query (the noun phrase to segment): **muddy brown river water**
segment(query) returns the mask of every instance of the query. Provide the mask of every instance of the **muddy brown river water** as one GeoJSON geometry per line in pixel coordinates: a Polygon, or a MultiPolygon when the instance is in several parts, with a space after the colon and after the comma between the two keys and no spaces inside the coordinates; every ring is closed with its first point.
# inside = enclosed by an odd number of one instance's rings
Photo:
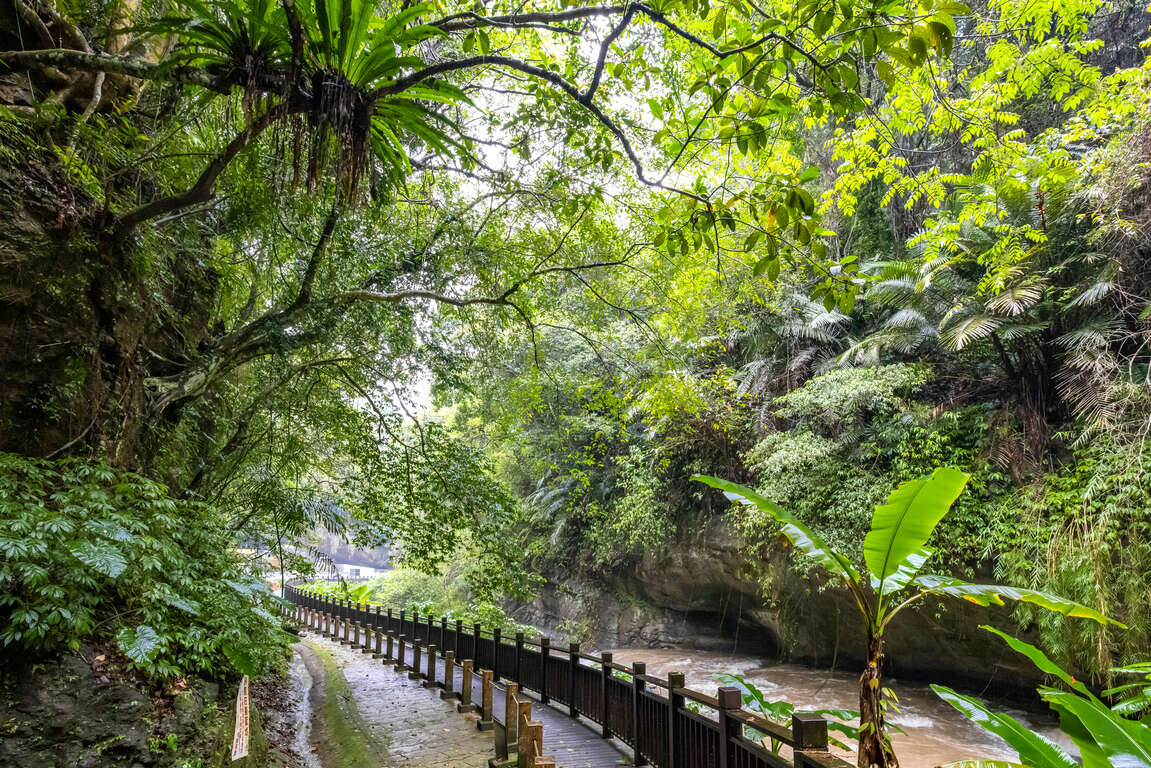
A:
{"type": "MultiPolygon", "coordinates": [[[[753,657],[692,650],[634,649],[613,649],[615,659],[621,663],[646,662],[648,674],[664,677],[671,671],[684,672],[689,688],[713,695],[718,686],[716,675],[722,673],[735,674],[758,686],[768,699],[789,701],[801,708],[835,708],[858,709],[857,692],[858,675],[842,671],[829,671],[788,664],[765,664],[764,660],[753,657]]],[[[905,731],[892,737],[902,768],[928,768],[966,759],[1016,760],[1017,756],[1003,741],[971,723],[935,695],[927,685],[890,679],[888,683],[899,698],[902,712],[892,719],[905,731]]],[[[992,709],[1005,712],[1070,750],[1070,742],[1041,714],[1020,711],[991,702],[992,709]]]]}

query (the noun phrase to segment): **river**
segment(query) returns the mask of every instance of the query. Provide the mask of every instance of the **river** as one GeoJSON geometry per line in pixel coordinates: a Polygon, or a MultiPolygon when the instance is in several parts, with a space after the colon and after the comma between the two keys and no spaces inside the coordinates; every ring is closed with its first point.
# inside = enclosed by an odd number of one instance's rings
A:
{"type": "MultiPolygon", "coordinates": [[[[787,700],[800,708],[831,708],[858,709],[857,688],[858,675],[840,671],[830,671],[789,664],[767,664],[760,658],[694,650],[613,648],[614,657],[619,663],[646,662],[648,674],[665,678],[670,671],[684,672],[689,688],[713,695],[718,686],[716,675],[722,673],[735,674],[758,686],[769,700],[787,700]]],[[[893,719],[905,732],[893,734],[892,740],[902,768],[930,768],[965,759],[1017,760],[1017,755],[1002,740],[970,722],[935,695],[927,685],[888,679],[887,683],[898,696],[901,710],[893,719]]],[[[990,703],[993,710],[1006,712],[1074,753],[1068,740],[1058,731],[1053,720],[1039,713],[1026,712],[990,703]]],[[[833,750],[854,764],[854,754],[833,750]]]]}

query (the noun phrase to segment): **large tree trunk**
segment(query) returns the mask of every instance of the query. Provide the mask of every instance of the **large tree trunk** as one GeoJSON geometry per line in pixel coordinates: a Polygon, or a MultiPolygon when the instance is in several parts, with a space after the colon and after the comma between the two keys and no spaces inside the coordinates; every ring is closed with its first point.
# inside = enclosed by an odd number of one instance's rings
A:
{"type": "Polygon", "coordinates": [[[871,636],[868,645],[868,662],[859,682],[859,704],[861,733],[859,741],[857,763],[858,768],[898,768],[898,762],[886,734],[881,703],[883,687],[881,677],[883,650],[883,642],[881,637],[871,636]]]}

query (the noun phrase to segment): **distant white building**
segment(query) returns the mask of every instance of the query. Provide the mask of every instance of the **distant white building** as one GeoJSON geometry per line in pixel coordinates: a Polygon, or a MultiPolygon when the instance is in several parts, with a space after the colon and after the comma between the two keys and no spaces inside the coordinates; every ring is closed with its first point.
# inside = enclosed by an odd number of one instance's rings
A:
{"type": "Polygon", "coordinates": [[[386,573],[388,569],[368,566],[357,564],[332,562],[335,573],[331,574],[334,579],[336,573],[345,580],[360,579],[367,579],[376,577],[386,573]]]}

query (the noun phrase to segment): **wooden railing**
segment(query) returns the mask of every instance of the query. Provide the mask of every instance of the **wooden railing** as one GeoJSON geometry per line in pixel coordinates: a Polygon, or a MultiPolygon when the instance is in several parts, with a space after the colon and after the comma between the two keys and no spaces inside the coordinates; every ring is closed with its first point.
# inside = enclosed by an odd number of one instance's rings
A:
{"type": "MultiPolygon", "coordinates": [[[[317,594],[304,587],[288,586],[284,596],[297,606],[297,617],[302,621],[339,622],[342,627],[366,627],[377,632],[377,647],[385,637],[390,658],[392,642],[418,649],[434,647],[441,653],[451,653],[457,664],[497,683],[507,681],[508,702],[527,703],[520,691],[535,691],[543,704],[553,703],[597,725],[602,738],[612,737],[632,748],[635,764],[665,768],[850,768],[849,764],[828,752],[828,725],[820,715],[795,713],[790,729],[742,709],[739,689],[723,686],[714,697],[686,688],[683,673],[671,673],[667,680],[648,675],[642,661],[628,666],[615,662],[611,653],[585,654],[575,642],[565,648],[553,647],[546,636],[532,641],[520,633],[505,639],[498,627],[486,632],[478,623],[466,628],[461,622],[346,601],[317,594]],[[776,752],[764,745],[774,742],[781,748],[776,752]]],[[[489,691],[485,687],[480,718],[494,726],[489,691]]],[[[515,736],[520,752],[536,746],[526,744],[517,708],[515,736]]],[[[521,758],[521,766],[548,764],[539,752],[532,758],[521,758]]],[[[513,717],[509,703],[502,726],[506,730],[513,717]]],[[[471,674],[465,674],[462,686],[468,687],[470,704],[471,674]]],[[[505,745],[514,741],[504,734],[505,745]]]]}

